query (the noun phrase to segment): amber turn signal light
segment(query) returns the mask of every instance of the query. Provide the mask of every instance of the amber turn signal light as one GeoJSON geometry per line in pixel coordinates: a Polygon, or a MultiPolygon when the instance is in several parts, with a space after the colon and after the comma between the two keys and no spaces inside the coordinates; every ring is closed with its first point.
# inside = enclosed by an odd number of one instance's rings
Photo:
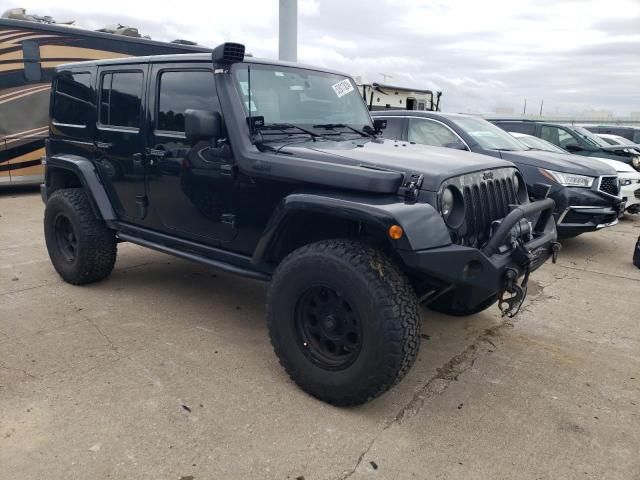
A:
{"type": "Polygon", "coordinates": [[[403,238],[402,237],[404,233],[403,228],[398,225],[393,225],[389,227],[388,232],[389,237],[394,240],[399,240],[397,239],[403,238]]]}

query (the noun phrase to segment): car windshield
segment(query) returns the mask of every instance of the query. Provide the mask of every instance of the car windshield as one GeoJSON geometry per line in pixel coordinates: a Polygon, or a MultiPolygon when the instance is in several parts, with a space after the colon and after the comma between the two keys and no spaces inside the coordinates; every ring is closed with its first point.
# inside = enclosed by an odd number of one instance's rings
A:
{"type": "Polygon", "coordinates": [[[292,67],[255,64],[236,64],[233,70],[235,81],[242,98],[247,115],[251,107],[251,116],[263,116],[265,125],[287,125],[312,129],[327,126],[335,128],[341,128],[346,132],[355,133],[347,127],[360,130],[367,126],[372,127],[371,117],[353,80],[342,75],[292,67]]]}
{"type": "Polygon", "coordinates": [[[610,145],[604,140],[598,137],[589,131],[582,127],[573,127],[572,129],[586,141],[592,145],[598,147],[609,147],[610,145]]]}
{"type": "Polygon", "coordinates": [[[624,137],[618,136],[612,136],[614,137],[605,138],[603,139],[614,145],[634,145],[634,142],[624,137]]]}
{"type": "Polygon", "coordinates": [[[516,135],[516,138],[521,142],[532,149],[551,152],[560,153],[568,153],[567,151],[545,140],[535,137],[527,135],[516,135]]]}
{"type": "Polygon", "coordinates": [[[508,133],[500,128],[483,119],[471,117],[451,117],[453,121],[484,148],[494,150],[517,151],[527,150],[528,148],[508,133]]]}

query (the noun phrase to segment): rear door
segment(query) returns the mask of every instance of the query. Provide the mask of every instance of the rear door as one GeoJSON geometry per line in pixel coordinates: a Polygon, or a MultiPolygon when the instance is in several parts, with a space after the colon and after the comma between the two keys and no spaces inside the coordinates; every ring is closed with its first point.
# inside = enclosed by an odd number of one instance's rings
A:
{"type": "Polygon", "coordinates": [[[138,223],[145,218],[147,212],[146,205],[144,159],[144,120],[143,97],[148,65],[122,65],[100,68],[98,75],[98,120],[96,130],[96,160],[111,193],[115,210],[119,217],[133,223],[138,223]]]}
{"type": "Polygon", "coordinates": [[[234,207],[234,184],[236,176],[232,156],[221,156],[221,148],[215,148],[210,139],[194,141],[185,137],[184,115],[188,108],[222,113],[216,90],[215,79],[211,64],[156,64],[152,66],[150,86],[149,107],[151,119],[147,150],[149,206],[154,224],[148,226],[213,245],[232,239],[236,233],[234,207]]]}

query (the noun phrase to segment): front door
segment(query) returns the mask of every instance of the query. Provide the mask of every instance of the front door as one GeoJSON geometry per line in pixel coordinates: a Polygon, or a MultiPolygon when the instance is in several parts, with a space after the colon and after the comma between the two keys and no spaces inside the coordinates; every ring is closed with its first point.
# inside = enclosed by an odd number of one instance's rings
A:
{"type": "Polygon", "coordinates": [[[236,222],[233,202],[235,171],[231,155],[222,155],[223,149],[215,147],[209,139],[196,141],[185,138],[184,115],[187,108],[220,112],[213,71],[209,65],[187,67],[183,65],[159,64],[152,66],[152,83],[150,87],[149,106],[152,120],[146,152],[148,173],[147,180],[151,227],[212,245],[231,240],[236,234],[236,222]]]}
{"type": "Polygon", "coordinates": [[[147,65],[124,69],[110,70],[106,68],[99,70],[98,90],[99,107],[96,134],[96,163],[111,195],[116,212],[120,218],[139,224],[146,216],[145,182],[143,148],[144,148],[143,95],[147,65]]]}

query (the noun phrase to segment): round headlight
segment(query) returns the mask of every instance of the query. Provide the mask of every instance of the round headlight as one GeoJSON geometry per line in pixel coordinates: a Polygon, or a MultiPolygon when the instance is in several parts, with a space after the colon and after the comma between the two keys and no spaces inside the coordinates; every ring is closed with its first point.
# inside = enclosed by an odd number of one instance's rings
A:
{"type": "Polygon", "coordinates": [[[638,156],[634,156],[632,159],[632,165],[635,167],[639,167],[640,165],[640,157],[638,156]]]}
{"type": "Polygon", "coordinates": [[[440,208],[442,216],[449,227],[454,228],[459,228],[464,220],[465,208],[464,199],[459,189],[453,186],[448,186],[442,193],[440,200],[440,208]]]}
{"type": "Polygon", "coordinates": [[[444,191],[442,195],[441,204],[441,212],[445,219],[449,217],[453,209],[454,203],[454,195],[451,187],[447,187],[444,191]]]}

